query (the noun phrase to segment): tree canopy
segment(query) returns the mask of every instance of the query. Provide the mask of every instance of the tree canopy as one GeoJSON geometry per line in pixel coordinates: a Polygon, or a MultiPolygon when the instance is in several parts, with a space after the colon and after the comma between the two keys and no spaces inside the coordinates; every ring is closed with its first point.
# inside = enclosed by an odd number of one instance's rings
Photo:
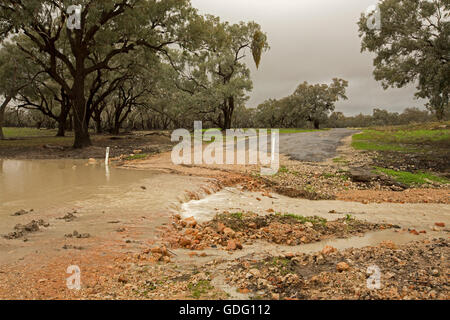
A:
{"type": "Polygon", "coordinates": [[[374,75],[376,80],[381,81],[384,88],[395,87],[403,87],[410,83],[415,84],[417,88],[416,97],[428,99],[428,108],[436,114],[437,118],[441,120],[449,109],[450,71],[450,4],[449,0],[405,0],[401,1],[393,0],[384,0],[379,3],[381,22],[381,28],[377,29],[371,28],[367,21],[370,17],[362,15],[359,23],[359,30],[362,41],[361,50],[375,53],[374,66],[375,66],[374,75]]]}

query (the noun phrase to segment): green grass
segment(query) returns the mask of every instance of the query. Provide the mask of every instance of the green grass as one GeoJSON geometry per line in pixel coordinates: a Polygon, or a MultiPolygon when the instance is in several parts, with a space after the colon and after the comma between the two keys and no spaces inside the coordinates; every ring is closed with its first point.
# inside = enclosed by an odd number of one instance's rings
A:
{"type": "Polygon", "coordinates": [[[201,280],[196,283],[192,283],[188,284],[188,288],[191,293],[191,296],[196,299],[199,299],[210,291],[214,289],[209,280],[201,280]]]}
{"type": "Polygon", "coordinates": [[[235,219],[242,220],[244,215],[242,212],[237,212],[235,213],[231,213],[230,216],[235,219]]]}
{"type": "Polygon", "coordinates": [[[279,169],[278,173],[280,174],[281,173],[289,173],[289,169],[287,167],[283,166],[282,165],[279,169]]]}
{"type": "Polygon", "coordinates": [[[0,141],[0,147],[4,147],[8,148],[13,147],[33,147],[45,145],[71,146],[73,143],[73,137],[55,137],[57,131],[52,129],[50,130],[41,130],[33,128],[6,128],[2,128],[6,139],[13,139],[11,140],[4,140],[0,141]]]}
{"type": "Polygon", "coordinates": [[[53,129],[47,130],[41,130],[34,128],[13,128],[7,127],[2,129],[6,138],[21,138],[34,137],[38,137],[55,136],[57,132],[58,131],[53,129]]]}
{"type": "Polygon", "coordinates": [[[271,265],[277,267],[284,267],[289,265],[290,261],[289,259],[280,257],[274,257],[270,262],[271,265]]]}
{"type": "Polygon", "coordinates": [[[352,145],[356,149],[360,150],[379,151],[415,152],[421,152],[430,148],[448,147],[450,144],[450,129],[443,129],[426,127],[410,126],[412,127],[402,126],[399,127],[390,127],[370,129],[364,130],[362,133],[354,135],[352,145]]]}
{"type": "Polygon", "coordinates": [[[318,224],[325,225],[327,221],[326,219],[316,216],[309,217],[305,217],[300,215],[292,214],[284,214],[283,217],[291,218],[296,220],[303,224],[309,222],[313,224],[318,224]]]}
{"type": "Polygon", "coordinates": [[[350,162],[342,157],[338,157],[331,160],[335,163],[347,164],[350,162]]]}
{"type": "Polygon", "coordinates": [[[404,184],[409,185],[407,186],[414,185],[419,185],[430,184],[430,181],[435,182],[446,184],[450,183],[450,180],[443,177],[439,177],[429,173],[421,172],[415,173],[400,171],[396,171],[391,169],[387,169],[378,167],[376,169],[377,173],[383,173],[393,178],[397,181],[404,184]]]}

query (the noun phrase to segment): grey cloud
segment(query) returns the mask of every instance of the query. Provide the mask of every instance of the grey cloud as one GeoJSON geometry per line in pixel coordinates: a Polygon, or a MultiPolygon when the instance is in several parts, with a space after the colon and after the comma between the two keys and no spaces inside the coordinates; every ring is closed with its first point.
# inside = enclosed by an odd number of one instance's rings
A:
{"type": "Polygon", "coordinates": [[[299,83],[306,81],[313,83],[329,83],[333,77],[340,77],[349,81],[348,100],[338,103],[337,110],[349,115],[371,112],[374,107],[380,107],[395,111],[401,111],[405,108],[414,106],[423,107],[424,100],[414,100],[414,87],[383,90],[380,83],[374,80],[372,74],[373,68],[372,61],[373,57],[369,54],[360,52],[360,40],[356,23],[361,15],[370,5],[375,4],[377,0],[198,0],[192,0],[193,5],[203,13],[211,13],[231,22],[248,21],[257,21],[268,35],[271,49],[263,58],[260,68],[257,71],[249,57],[248,62],[251,67],[254,86],[248,106],[253,108],[268,98],[280,98],[292,93],[299,83]]]}

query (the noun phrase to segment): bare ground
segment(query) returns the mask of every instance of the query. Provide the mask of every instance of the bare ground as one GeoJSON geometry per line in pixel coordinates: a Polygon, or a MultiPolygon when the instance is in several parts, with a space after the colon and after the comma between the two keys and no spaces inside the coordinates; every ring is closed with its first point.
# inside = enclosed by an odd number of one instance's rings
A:
{"type": "MultiPolygon", "coordinates": [[[[0,247],[12,259],[0,264],[0,299],[215,299],[238,298],[271,299],[449,299],[448,274],[448,201],[430,206],[442,206],[443,210],[425,209],[413,219],[407,217],[407,208],[401,216],[402,226],[384,220],[400,221],[379,207],[380,217],[357,209],[361,215],[347,216],[349,211],[332,208],[322,215],[321,219],[303,221],[293,218],[281,218],[275,214],[280,208],[275,201],[283,197],[271,192],[277,191],[296,196],[325,199],[348,196],[352,191],[356,200],[365,203],[374,196],[362,194],[371,189],[384,193],[388,200],[401,194],[386,186],[371,184],[345,183],[341,177],[326,174],[338,174],[349,162],[366,163],[366,156],[345,148],[345,143],[339,151],[345,162],[300,163],[282,157],[282,165],[288,168],[286,177],[276,176],[272,179],[262,179],[256,175],[257,167],[233,166],[226,167],[210,166],[196,167],[171,165],[169,152],[156,155],[137,161],[125,161],[126,154],[116,154],[118,162],[129,169],[149,169],[172,175],[204,179],[203,183],[188,190],[180,185],[183,202],[200,200],[227,187],[238,187],[240,192],[256,194],[254,203],[267,202],[269,206],[263,212],[253,213],[251,219],[243,222],[237,210],[213,210],[212,218],[203,223],[177,216],[171,221],[169,212],[181,212],[181,206],[160,207],[159,214],[150,218],[136,210],[135,214],[124,216],[121,209],[116,210],[114,219],[102,220],[98,211],[106,202],[97,201],[83,219],[83,213],[76,227],[61,218],[68,208],[60,208],[47,217],[53,234],[44,228],[26,242],[19,245],[21,240],[2,240],[0,247]],[[70,265],[80,265],[82,269],[82,290],[76,291],[67,289],[65,280],[68,276],[65,269],[70,265]],[[93,219],[109,225],[109,229],[97,235],[94,229],[88,238],[64,237],[76,228],[81,233],[86,232],[85,226],[92,223],[93,219]],[[375,264],[381,271],[381,290],[372,290],[367,287],[367,268],[375,264]],[[214,218],[215,213],[223,214],[226,218],[214,218]],[[36,251],[36,243],[43,245],[36,251]],[[294,171],[301,174],[289,174],[294,171]],[[55,232],[59,235],[55,241],[55,232]]],[[[428,189],[408,192],[423,192],[429,203],[440,203],[448,190],[441,186],[434,186],[439,189],[428,189]],[[437,196],[436,190],[444,192],[437,196]]],[[[416,197],[406,197],[401,202],[416,202],[416,197]]],[[[126,202],[132,204],[136,199],[130,194],[126,202]]],[[[28,221],[26,216],[18,216],[18,220],[28,221]]]]}

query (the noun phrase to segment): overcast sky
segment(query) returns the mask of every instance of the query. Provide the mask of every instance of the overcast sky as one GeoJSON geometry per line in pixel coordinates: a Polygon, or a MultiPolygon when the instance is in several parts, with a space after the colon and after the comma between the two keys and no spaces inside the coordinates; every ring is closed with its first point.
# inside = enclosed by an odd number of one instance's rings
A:
{"type": "Polygon", "coordinates": [[[373,55],[366,53],[360,54],[360,41],[357,23],[361,14],[371,5],[376,4],[376,0],[191,0],[193,5],[203,13],[210,13],[230,22],[249,21],[256,21],[268,35],[271,50],[264,55],[259,70],[254,67],[254,63],[250,63],[254,88],[247,106],[254,107],[269,98],[280,98],[291,94],[302,81],[313,83],[330,83],[332,78],[339,77],[349,81],[349,87],[347,93],[349,100],[337,103],[337,110],[349,115],[361,113],[371,113],[374,107],[379,107],[394,111],[401,111],[407,107],[417,106],[423,108],[424,100],[414,100],[414,87],[383,90],[380,84],[373,79],[373,55]]]}

